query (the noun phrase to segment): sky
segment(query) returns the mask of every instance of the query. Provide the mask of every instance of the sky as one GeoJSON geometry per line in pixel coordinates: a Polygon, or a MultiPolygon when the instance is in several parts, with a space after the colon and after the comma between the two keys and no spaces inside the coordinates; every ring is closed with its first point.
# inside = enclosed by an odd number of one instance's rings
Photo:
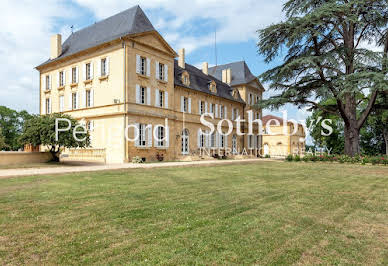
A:
{"type": "MultiPolygon", "coordinates": [[[[283,19],[282,8],[284,0],[172,0],[148,0],[138,1],[130,0],[126,1],[118,0],[47,0],[39,2],[32,0],[21,0],[17,1],[3,0],[0,33],[0,78],[2,85],[0,92],[0,104],[18,110],[26,110],[32,113],[38,113],[39,99],[39,78],[38,71],[33,68],[47,60],[50,52],[49,41],[50,36],[57,33],[62,34],[63,42],[71,32],[71,25],[76,31],[135,5],[140,5],[154,26],[177,52],[180,48],[186,48],[186,62],[198,66],[207,61],[210,65],[223,64],[235,61],[245,60],[254,75],[258,75],[282,62],[282,57],[267,65],[257,51],[258,35],[256,31],[283,19]]],[[[291,119],[305,119],[308,115],[305,109],[299,110],[294,106],[289,105],[285,107],[291,119]]],[[[279,111],[264,110],[264,114],[282,115],[279,111]]],[[[273,92],[267,91],[263,97],[269,97],[273,92]]]]}

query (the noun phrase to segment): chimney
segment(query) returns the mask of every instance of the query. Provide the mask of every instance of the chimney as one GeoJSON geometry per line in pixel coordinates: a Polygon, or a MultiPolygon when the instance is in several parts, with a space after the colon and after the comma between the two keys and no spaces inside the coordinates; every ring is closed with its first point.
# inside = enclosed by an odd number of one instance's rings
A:
{"type": "Polygon", "coordinates": [[[226,83],[230,85],[231,83],[232,76],[231,75],[231,70],[229,67],[226,71],[226,83]]]}
{"type": "Polygon", "coordinates": [[[202,68],[202,72],[207,75],[208,75],[208,63],[206,62],[204,62],[202,68]]]}
{"type": "Polygon", "coordinates": [[[222,71],[222,81],[223,83],[227,83],[227,70],[225,69],[223,70],[222,71]]]}
{"type": "Polygon", "coordinates": [[[61,55],[62,51],[62,36],[59,34],[57,34],[52,36],[50,42],[51,46],[51,50],[50,59],[54,59],[61,55]]]}
{"type": "Polygon", "coordinates": [[[183,68],[184,70],[185,66],[185,49],[183,48],[179,50],[179,56],[178,63],[179,67],[183,68]]]}

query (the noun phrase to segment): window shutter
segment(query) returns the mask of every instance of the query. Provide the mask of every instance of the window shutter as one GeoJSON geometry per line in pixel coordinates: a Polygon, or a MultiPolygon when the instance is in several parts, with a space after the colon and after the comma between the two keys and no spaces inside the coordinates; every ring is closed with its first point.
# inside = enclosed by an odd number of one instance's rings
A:
{"type": "Polygon", "coordinates": [[[169,134],[170,136],[169,131],[169,127],[167,127],[169,126],[165,127],[166,141],[165,145],[168,149],[169,145],[169,134]]]}
{"type": "Polygon", "coordinates": [[[224,141],[226,149],[228,146],[228,136],[226,136],[228,135],[224,136],[224,141]]]}
{"type": "Polygon", "coordinates": [[[181,112],[184,112],[184,96],[181,96],[181,112]]]}
{"type": "Polygon", "coordinates": [[[47,86],[47,81],[46,76],[43,76],[43,90],[46,90],[47,86]]]}
{"type": "Polygon", "coordinates": [[[146,68],[147,76],[150,77],[150,61],[152,61],[148,58],[146,59],[147,65],[147,70],[146,68]]]}
{"type": "Polygon", "coordinates": [[[257,146],[257,139],[255,135],[253,135],[254,140],[253,141],[253,148],[256,148],[257,146]]]}
{"type": "Polygon", "coordinates": [[[80,67],[76,66],[76,76],[75,74],[76,83],[80,82],[79,81],[79,68],[80,67]]]}
{"type": "Polygon", "coordinates": [[[106,75],[109,75],[110,69],[110,58],[108,57],[106,57],[106,75]]]}
{"type": "Polygon", "coordinates": [[[168,93],[166,90],[165,95],[165,108],[168,108],[168,93]]]}
{"type": "Polygon", "coordinates": [[[157,107],[161,106],[158,104],[160,104],[159,100],[160,102],[159,93],[159,89],[156,89],[155,92],[155,106],[157,107]]]}
{"type": "Polygon", "coordinates": [[[215,104],[215,118],[218,118],[218,104],[215,104]]]}
{"type": "Polygon", "coordinates": [[[60,87],[60,71],[58,71],[57,76],[57,87],[60,87]]]}
{"type": "Polygon", "coordinates": [[[206,138],[206,147],[209,148],[210,148],[210,135],[209,131],[206,131],[206,136],[205,134],[206,138]]]}
{"type": "Polygon", "coordinates": [[[205,113],[209,112],[208,111],[208,104],[209,103],[205,102],[205,113]]]}
{"type": "Polygon", "coordinates": [[[72,93],[70,92],[68,99],[68,110],[72,110],[72,93]]]}
{"type": "Polygon", "coordinates": [[[79,109],[80,107],[80,95],[77,91],[76,96],[76,109],[79,109]]]}
{"type": "Polygon", "coordinates": [[[164,68],[165,74],[164,76],[165,82],[168,82],[168,67],[169,66],[165,65],[165,70],[164,68]]]}
{"type": "Polygon", "coordinates": [[[47,102],[45,97],[44,99],[44,103],[42,113],[44,116],[46,114],[47,106],[47,102]]]}
{"type": "Polygon", "coordinates": [[[227,115],[227,108],[225,105],[224,110],[224,117],[226,120],[228,116],[227,115]]]}
{"type": "Polygon", "coordinates": [[[234,110],[236,109],[232,108],[232,120],[235,120],[234,115],[234,110]]]}
{"type": "Polygon", "coordinates": [[[97,71],[98,77],[101,77],[102,75],[102,68],[103,66],[102,61],[103,63],[102,59],[99,59],[99,63],[97,67],[97,71]]]}
{"type": "Polygon", "coordinates": [[[137,137],[134,142],[134,146],[137,147],[139,146],[140,138],[140,124],[138,123],[135,124],[134,134],[134,138],[135,138],[137,134],[137,137]]]}
{"type": "Polygon", "coordinates": [[[148,86],[147,91],[147,104],[150,105],[151,105],[151,90],[148,86]]]}
{"type": "Polygon", "coordinates": [[[156,79],[159,79],[159,63],[157,60],[155,69],[156,71],[155,72],[156,74],[155,75],[156,79]]]}
{"type": "Polygon", "coordinates": [[[85,89],[84,91],[80,91],[78,96],[80,97],[77,99],[77,109],[80,108],[85,108],[87,103],[86,99],[87,97],[87,93],[85,89]],[[78,104],[78,99],[80,99],[81,100],[78,104]]]}
{"type": "Polygon", "coordinates": [[[90,131],[94,131],[94,121],[93,120],[88,122],[90,122],[90,131]]]}
{"type": "Polygon", "coordinates": [[[188,98],[188,113],[191,113],[191,98],[188,98]]]}
{"type": "Polygon", "coordinates": [[[223,119],[221,118],[223,118],[222,115],[223,115],[221,111],[222,109],[222,105],[220,105],[219,108],[219,118],[223,119]]]}
{"type": "Polygon", "coordinates": [[[83,64],[83,80],[86,80],[86,64],[83,64]]]}
{"type": "Polygon", "coordinates": [[[197,136],[197,147],[200,148],[201,147],[200,143],[201,139],[201,129],[198,129],[197,136]]]}
{"type": "Polygon", "coordinates": [[[237,117],[235,118],[236,120],[239,116],[239,109],[236,109],[236,113],[237,117]]]}
{"type": "Polygon", "coordinates": [[[94,90],[91,90],[90,93],[90,103],[91,107],[94,107],[94,90]]]}
{"type": "Polygon", "coordinates": [[[152,130],[152,125],[150,124],[148,125],[147,126],[147,147],[152,147],[152,141],[153,137],[152,130]]]}
{"type": "Polygon", "coordinates": [[[60,96],[60,112],[63,112],[64,110],[64,96],[60,96]]]}
{"type": "Polygon", "coordinates": [[[140,103],[140,85],[137,84],[136,87],[136,103],[140,103]]]}
{"type": "Polygon", "coordinates": [[[198,114],[201,114],[201,102],[199,99],[198,104],[198,114]]]}
{"type": "Polygon", "coordinates": [[[67,76],[66,72],[68,71],[66,70],[64,70],[63,73],[63,82],[65,86],[67,83],[67,79],[66,81],[67,76]]]}
{"type": "Polygon", "coordinates": [[[90,79],[93,79],[94,77],[94,65],[92,61],[90,64],[90,79]]]}
{"type": "Polygon", "coordinates": [[[140,55],[136,55],[136,73],[138,73],[139,75],[141,67],[140,66],[140,55]]]}
{"type": "Polygon", "coordinates": [[[52,112],[52,105],[51,98],[48,98],[49,107],[48,105],[49,108],[48,111],[49,114],[53,113],[52,112]]]}

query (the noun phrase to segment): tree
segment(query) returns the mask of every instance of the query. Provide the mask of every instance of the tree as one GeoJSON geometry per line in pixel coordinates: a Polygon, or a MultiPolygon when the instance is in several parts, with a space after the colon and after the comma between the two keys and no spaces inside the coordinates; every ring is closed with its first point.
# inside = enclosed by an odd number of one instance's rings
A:
{"type": "MultiPolygon", "coordinates": [[[[20,138],[21,143],[26,144],[31,144],[35,146],[41,145],[48,146],[49,150],[53,156],[54,161],[59,161],[60,152],[65,148],[84,148],[90,146],[90,138],[89,133],[76,135],[79,140],[84,139],[81,141],[76,140],[73,135],[74,129],[77,128],[77,131],[81,131],[86,128],[79,128],[80,124],[74,119],[71,116],[62,114],[50,114],[52,115],[36,116],[26,121],[23,129],[23,133],[20,138]],[[68,119],[71,126],[69,130],[58,133],[58,141],[56,138],[56,119],[68,119]]],[[[60,120],[58,120],[58,129],[64,129],[68,127],[68,122],[60,120]]]]}
{"type": "Polygon", "coordinates": [[[4,149],[6,146],[5,139],[3,135],[2,136],[2,131],[0,127],[0,150],[4,149]]]}
{"type": "Polygon", "coordinates": [[[18,141],[18,139],[22,132],[24,121],[32,117],[28,112],[24,111],[18,112],[4,106],[0,106],[0,127],[2,128],[2,132],[5,139],[5,144],[4,148],[8,150],[17,150],[23,147],[18,141]]]}
{"type": "Polygon", "coordinates": [[[287,103],[293,103],[301,106],[310,106],[313,111],[317,109],[340,116],[344,122],[345,153],[352,156],[360,152],[360,130],[366,121],[375,104],[377,96],[388,91],[388,81],[386,77],[388,70],[388,0],[289,0],[284,5],[286,21],[272,25],[259,31],[259,40],[258,44],[259,52],[264,56],[267,63],[272,61],[286,49],[284,63],[260,75],[262,80],[270,83],[270,88],[280,91],[280,93],[261,102],[260,107],[267,107],[278,108],[287,103]],[[319,102],[329,98],[335,98],[335,105],[329,106],[322,106],[319,102]],[[379,48],[380,52],[365,48],[366,43],[379,48]],[[366,107],[361,111],[356,110],[362,103],[366,107]]]}

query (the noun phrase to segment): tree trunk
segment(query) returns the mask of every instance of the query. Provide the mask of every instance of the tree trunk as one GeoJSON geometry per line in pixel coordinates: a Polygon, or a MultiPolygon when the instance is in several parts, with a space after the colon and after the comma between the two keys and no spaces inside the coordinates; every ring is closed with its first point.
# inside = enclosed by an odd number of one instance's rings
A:
{"type": "Polygon", "coordinates": [[[347,126],[345,125],[344,135],[345,141],[345,154],[353,157],[354,156],[360,153],[360,143],[359,130],[356,125],[351,125],[347,126]]]}
{"type": "Polygon", "coordinates": [[[387,156],[388,154],[388,129],[386,128],[384,128],[383,133],[385,142],[386,154],[387,156]]]}
{"type": "Polygon", "coordinates": [[[54,162],[59,162],[60,160],[59,155],[60,157],[60,151],[59,147],[57,151],[55,147],[56,146],[52,146],[50,150],[50,152],[52,156],[53,159],[51,160],[54,162]]]}

